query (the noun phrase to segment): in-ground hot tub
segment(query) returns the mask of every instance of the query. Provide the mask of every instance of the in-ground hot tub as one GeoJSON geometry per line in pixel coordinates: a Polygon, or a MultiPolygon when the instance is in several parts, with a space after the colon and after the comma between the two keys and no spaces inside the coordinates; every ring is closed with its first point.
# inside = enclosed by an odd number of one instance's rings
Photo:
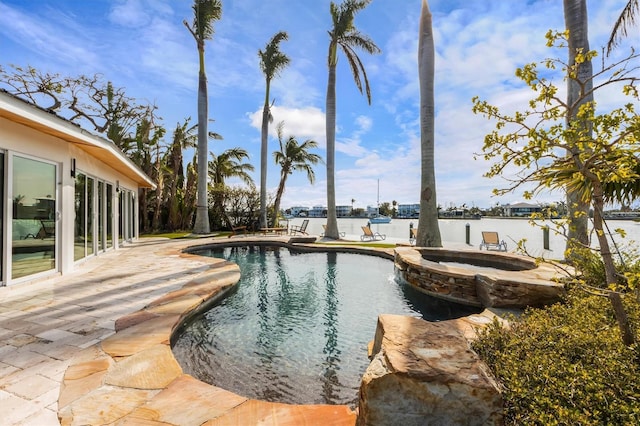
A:
{"type": "Polygon", "coordinates": [[[538,264],[532,259],[509,253],[456,250],[438,248],[398,247],[395,251],[395,269],[397,274],[414,287],[428,294],[448,300],[470,305],[486,307],[519,308],[545,305],[559,301],[564,293],[564,287],[557,279],[567,275],[560,268],[550,263],[538,264]]]}

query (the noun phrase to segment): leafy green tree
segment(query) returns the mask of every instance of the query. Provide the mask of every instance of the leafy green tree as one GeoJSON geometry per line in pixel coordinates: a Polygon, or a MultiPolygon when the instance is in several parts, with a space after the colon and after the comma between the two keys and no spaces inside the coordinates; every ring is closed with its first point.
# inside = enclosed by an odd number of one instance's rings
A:
{"type": "MultiPolygon", "coordinates": [[[[197,141],[197,124],[191,125],[191,119],[187,118],[183,123],[178,123],[173,133],[172,142],[168,149],[163,162],[163,169],[164,173],[163,180],[167,182],[164,205],[166,209],[167,222],[165,228],[171,231],[179,229],[191,229],[192,218],[196,209],[196,202],[194,190],[197,186],[197,182],[185,182],[184,158],[183,153],[185,149],[196,147],[197,141]]],[[[187,166],[195,169],[188,171],[187,179],[197,179],[197,158],[187,166]]],[[[222,136],[213,132],[209,132],[209,139],[221,140],[222,136]]]]}
{"type": "Polygon", "coordinates": [[[173,133],[173,140],[168,150],[165,165],[165,171],[168,176],[168,193],[166,199],[168,213],[167,226],[168,230],[173,231],[178,230],[182,223],[181,211],[184,205],[183,202],[184,178],[185,180],[183,150],[188,148],[192,148],[196,146],[197,136],[194,132],[198,125],[190,125],[190,120],[188,117],[182,124],[178,123],[173,133]]]}
{"type": "MultiPolygon", "coordinates": [[[[252,227],[258,218],[260,199],[259,192],[254,186],[244,187],[235,186],[231,187],[227,186],[220,191],[223,191],[222,197],[225,201],[224,209],[233,227],[242,226],[252,227]]],[[[217,191],[214,191],[214,199],[218,196],[217,191]]]]}
{"type": "Polygon", "coordinates": [[[390,202],[382,202],[378,207],[378,211],[381,215],[388,216],[392,216],[393,213],[390,202]]]}
{"type": "Polygon", "coordinates": [[[275,162],[280,165],[281,169],[280,174],[280,179],[274,203],[272,222],[274,228],[277,224],[277,214],[280,208],[280,204],[288,176],[295,171],[301,171],[306,172],[308,180],[312,185],[315,181],[315,174],[312,166],[322,161],[319,155],[309,152],[310,149],[317,147],[317,142],[310,140],[306,140],[300,145],[294,136],[290,136],[284,143],[283,134],[284,122],[279,122],[277,129],[280,150],[273,153],[275,162]]]}
{"type": "Polygon", "coordinates": [[[155,191],[148,188],[142,188],[138,204],[139,218],[141,229],[145,232],[159,228],[159,216],[156,217],[156,211],[159,213],[163,199],[164,183],[160,172],[162,161],[162,156],[160,155],[161,141],[165,134],[165,129],[161,126],[155,125],[153,121],[153,114],[150,113],[148,118],[141,120],[137,126],[135,137],[135,149],[130,151],[128,155],[156,184],[155,191]],[[157,207],[153,209],[153,220],[150,224],[149,217],[150,206],[155,198],[157,207]]]}
{"type": "MultiPolygon", "coordinates": [[[[639,97],[636,87],[638,80],[633,74],[638,68],[639,55],[633,52],[622,60],[609,64],[602,63],[602,68],[588,77],[578,71],[584,61],[592,62],[598,53],[594,51],[580,51],[574,58],[575,63],[567,63],[559,59],[548,59],[543,62],[545,70],[539,71],[535,62],[517,70],[516,75],[535,93],[526,110],[508,114],[475,97],[473,111],[497,122],[496,129],[484,138],[483,157],[494,162],[486,176],[491,177],[501,176],[508,167],[514,166],[522,170],[509,180],[509,187],[493,190],[498,194],[508,193],[530,182],[536,189],[524,192],[525,198],[531,198],[534,192],[545,188],[570,190],[575,192],[583,202],[589,203],[593,209],[593,225],[604,267],[607,287],[617,289],[618,276],[603,223],[603,215],[607,185],[612,184],[627,186],[635,184],[639,178],[640,146],[640,118],[636,112],[634,104],[639,97]],[[607,112],[597,112],[592,96],[595,91],[605,89],[614,90],[617,86],[631,101],[607,112]],[[559,98],[559,89],[547,76],[554,70],[563,70],[565,79],[574,81],[579,90],[577,99],[571,104],[559,98]],[[566,151],[573,152],[571,156],[561,155],[566,151]]],[[[549,47],[566,48],[570,34],[548,31],[547,38],[549,47]]]]}
{"type": "Polygon", "coordinates": [[[232,228],[232,225],[225,211],[225,199],[224,197],[226,185],[225,181],[229,178],[238,178],[251,187],[255,185],[249,173],[254,170],[253,165],[242,161],[249,158],[249,154],[245,149],[237,147],[226,150],[217,156],[210,152],[211,160],[208,165],[208,173],[214,193],[218,195],[213,201],[213,210],[217,217],[213,219],[219,224],[223,223],[232,228]]]}
{"type": "Polygon", "coordinates": [[[198,191],[196,217],[194,232],[199,234],[208,233],[210,229],[208,214],[207,164],[208,142],[208,106],[207,83],[204,56],[206,40],[212,39],[214,32],[213,23],[221,18],[222,12],[222,4],[220,0],[194,0],[193,10],[195,15],[191,26],[186,20],[182,21],[196,42],[199,59],[198,111],[198,138],[197,151],[199,160],[197,189],[198,191]]]}
{"type": "Polygon", "coordinates": [[[420,219],[417,232],[416,245],[426,247],[441,247],[442,245],[439,227],[436,190],[434,150],[435,144],[435,133],[434,129],[435,117],[434,84],[435,52],[432,25],[432,17],[427,1],[423,0],[422,4],[419,33],[418,61],[420,89],[420,118],[421,140],[421,182],[420,205],[420,219]]]}
{"type": "Polygon", "coordinates": [[[0,86],[12,94],[80,125],[88,125],[96,132],[102,134],[113,142],[127,155],[139,150],[137,130],[144,120],[153,128],[157,127],[158,117],[155,116],[156,106],[148,104],[142,104],[127,96],[123,88],[114,87],[110,81],[104,82],[102,76],[98,74],[91,76],[81,75],[77,77],[63,76],[56,73],[43,73],[30,66],[11,66],[11,72],[0,65],[0,86]]]}
{"type": "Polygon", "coordinates": [[[335,190],[335,138],[336,116],[336,68],[338,60],[338,49],[342,50],[350,67],[356,85],[360,92],[363,92],[363,80],[368,103],[371,104],[371,95],[369,83],[364,66],[354,49],[359,48],[370,54],[376,54],[381,51],[374,42],[367,36],[359,32],[353,23],[356,13],[363,9],[369,4],[371,0],[346,0],[339,6],[333,2],[329,5],[333,26],[329,33],[330,40],[328,52],[328,79],[326,101],[326,134],[327,154],[326,158],[327,180],[327,228],[324,236],[338,240],[339,236],[337,221],[335,190]]]}
{"type": "Polygon", "coordinates": [[[281,31],[274,35],[263,51],[259,50],[258,54],[260,58],[260,67],[265,76],[265,83],[266,89],[263,109],[261,135],[261,158],[260,167],[261,171],[260,180],[260,227],[267,227],[267,210],[266,206],[267,200],[267,167],[268,145],[268,132],[269,124],[273,118],[271,114],[269,101],[270,95],[270,87],[272,79],[283,69],[290,63],[290,58],[279,49],[280,43],[288,39],[287,32],[281,31]]]}

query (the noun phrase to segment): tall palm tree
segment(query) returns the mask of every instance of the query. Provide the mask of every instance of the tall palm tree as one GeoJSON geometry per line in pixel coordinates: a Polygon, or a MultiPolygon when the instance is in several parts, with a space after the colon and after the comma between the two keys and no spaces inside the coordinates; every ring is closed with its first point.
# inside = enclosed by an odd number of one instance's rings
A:
{"type": "Polygon", "coordinates": [[[261,160],[260,165],[261,169],[260,182],[260,227],[264,228],[267,227],[267,211],[266,207],[267,199],[267,167],[268,145],[268,128],[269,124],[272,120],[269,101],[270,95],[270,85],[273,78],[290,63],[290,58],[279,50],[280,42],[288,39],[288,33],[281,31],[274,35],[263,51],[259,50],[258,54],[260,58],[260,67],[265,76],[266,86],[265,96],[263,110],[261,134],[261,160]]]}
{"type": "MultiPolygon", "coordinates": [[[[569,66],[575,67],[575,78],[567,78],[567,105],[566,126],[589,126],[589,123],[575,123],[579,108],[583,105],[594,101],[592,90],[593,86],[593,71],[591,61],[576,62],[577,54],[589,52],[587,4],[585,0],[563,0],[565,21],[566,28],[569,32],[569,57],[568,62],[569,66]]],[[[567,244],[567,249],[577,243],[588,247],[588,216],[589,206],[576,191],[567,190],[568,219],[570,223],[567,244]]],[[[574,150],[579,151],[579,147],[575,144],[573,149],[567,151],[567,155],[571,156],[574,150]]]]}
{"type": "Polygon", "coordinates": [[[438,213],[436,195],[435,166],[434,153],[435,139],[434,123],[435,119],[434,82],[435,54],[432,24],[432,17],[427,1],[423,0],[422,3],[419,33],[418,62],[420,89],[420,118],[421,140],[421,182],[420,205],[420,218],[417,232],[416,245],[426,247],[442,247],[438,221],[438,213]]]}
{"type": "Polygon", "coordinates": [[[190,119],[188,117],[182,124],[178,123],[173,134],[173,139],[166,156],[165,167],[170,175],[168,179],[168,193],[166,198],[168,214],[167,225],[168,229],[173,231],[181,225],[182,219],[180,216],[180,202],[182,197],[179,193],[184,187],[184,171],[183,150],[187,148],[191,148],[196,146],[197,137],[193,132],[196,126],[189,126],[190,119]]]}
{"type": "Polygon", "coordinates": [[[628,27],[635,24],[637,14],[640,13],[640,0],[630,0],[623,9],[615,23],[607,45],[607,54],[609,54],[622,38],[627,37],[628,33],[628,27]]]}
{"type": "Polygon", "coordinates": [[[340,5],[331,2],[330,9],[333,25],[329,32],[330,42],[328,52],[328,80],[326,100],[326,136],[327,154],[326,159],[327,181],[327,228],[324,236],[338,240],[339,234],[337,223],[337,219],[335,195],[335,137],[336,115],[336,67],[338,59],[338,47],[342,50],[350,66],[355,83],[360,92],[363,93],[363,80],[368,103],[371,104],[371,94],[368,79],[363,64],[355,51],[356,47],[372,54],[380,53],[379,49],[372,39],[358,31],[354,25],[355,14],[366,7],[371,0],[346,0],[340,5]]]}
{"type": "MultiPolygon", "coordinates": [[[[173,140],[166,155],[165,166],[169,175],[166,179],[169,183],[168,188],[169,193],[166,195],[168,214],[168,230],[182,229],[183,224],[187,223],[191,224],[191,220],[186,221],[186,217],[191,217],[196,206],[194,197],[186,197],[187,192],[190,195],[192,188],[185,184],[185,177],[183,155],[183,149],[196,147],[198,134],[196,132],[198,128],[198,124],[190,125],[191,118],[189,116],[182,124],[178,123],[173,134],[173,140]]],[[[222,140],[222,135],[210,131],[207,139],[222,140]]],[[[196,167],[198,161],[194,160],[196,167]]],[[[197,177],[197,173],[193,177],[197,177]]]]}
{"type": "Polygon", "coordinates": [[[291,136],[283,143],[283,134],[284,122],[279,122],[277,129],[280,150],[273,153],[275,162],[281,166],[280,181],[277,191],[274,203],[274,212],[271,227],[277,226],[277,216],[279,209],[287,178],[295,171],[302,171],[306,172],[308,180],[312,185],[315,181],[315,174],[312,165],[323,161],[319,155],[309,152],[310,149],[317,147],[317,142],[310,140],[306,140],[300,145],[294,136],[291,136]]]}
{"type": "Polygon", "coordinates": [[[214,32],[213,23],[221,18],[222,12],[221,0],[194,0],[193,10],[195,15],[191,26],[186,20],[182,21],[196,41],[199,58],[198,112],[198,146],[197,150],[198,156],[198,190],[196,216],[194,228],[194,233],[209,233],[210,229],[208,213],[207,168],[207,156],[208,150],[207,137],[208,133],[207,129],[208,111],[207,83],[204,58],[205,41],[212,39],[214,32]]]}
{"type": "Polygon", "coordinates": [[[248,152],[242,148],[237,147],[223,151],[220,155],[216,156],[210,152],[211,158],[208,164],[208,175],[216,196],[213,203],[213,209],[228,226],[233,227],[225,212],[224,205],[225,197],[224,197],[226,185],[225,184],[226,179],[235,177],[240,179],[248,185],[253,187],[254,183],[249,173],[254,170],[253,165],[242,161],[249,158],[248,152]]]}

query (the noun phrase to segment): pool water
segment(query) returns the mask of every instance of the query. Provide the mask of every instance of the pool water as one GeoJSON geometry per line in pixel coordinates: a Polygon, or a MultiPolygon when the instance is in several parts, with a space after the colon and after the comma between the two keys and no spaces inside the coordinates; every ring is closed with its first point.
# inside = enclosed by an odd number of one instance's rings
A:
{"type": "Polygon", "coordinates": [[[189,323],[177,338],[172,349],[185,372],[203,381],[246,397],[269,401],[299,404],[356,404],[361,377],[368,365],[367,345],[374,337],[378,315],[384,313],[417,316],[431,321],[453,318],[477,312],[476,308],[454,304],[427,296],[395,281],[392,261],[372,256],[344,253],[297,253],[281,247],[249,246],[205,250],[200,254],[228,259],[238,264],[241,270],[241,278],[236,290],[208,311],[189,323]]]}

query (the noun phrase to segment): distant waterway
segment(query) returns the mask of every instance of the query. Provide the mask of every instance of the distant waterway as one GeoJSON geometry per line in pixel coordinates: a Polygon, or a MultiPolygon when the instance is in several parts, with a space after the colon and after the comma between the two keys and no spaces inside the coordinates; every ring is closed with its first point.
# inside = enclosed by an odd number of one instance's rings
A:
{"type": "MultiPolygon", "coordinates": [[[[439,224],[442,240],[445,246],[449,243],[456,246],[466,245],[466,226],[469,225],[469,246],[477,248],[482,240],[481,231],[493,231],[498,232],[500,239],[506,241],[510,252],[515,249],[518,241],[525,239],[527,250],[534,255],[543,255],[548,258],[562,259],[565,246],[565,238],[555,232],[556,226],[552,221],[537,221],[535,226],[526,219],[502,218],[483,218],[479,220],[467,219],[440,219],[439,224]],[[544,226],[549,226],[549,250],[544,249],[544,226]]],[[[388,224],[371,224],[372,229],[386,235],[389,242],[408,242],[410,225],[418,227],[418,219],[394,219],[388,224]]],[[[636,246],[640,239],[640,222],[635,222],[631,220],[610,220],[606,221],[612,233],[617,229],[622,229],[626,234],[625,239],[615,235],[615,241],[621,248],[631,245],[636,246]]],[[[361,227],[367,224],[367,218],[338,218],[338,230],[345,233],[345,239],[358,239],[362,233],[361,227]]],[[[310,235],[321,235],[323,231],[322,225],[326,223],[326,218],[309,218],[309,224],[307,230],[310,235]]],[[[289,220],[289,225],[301,225],[304,218],[297,218],[289,220]]],[[[592,234],[591,239],[597,244],[596,237],[592,234]]]]}

